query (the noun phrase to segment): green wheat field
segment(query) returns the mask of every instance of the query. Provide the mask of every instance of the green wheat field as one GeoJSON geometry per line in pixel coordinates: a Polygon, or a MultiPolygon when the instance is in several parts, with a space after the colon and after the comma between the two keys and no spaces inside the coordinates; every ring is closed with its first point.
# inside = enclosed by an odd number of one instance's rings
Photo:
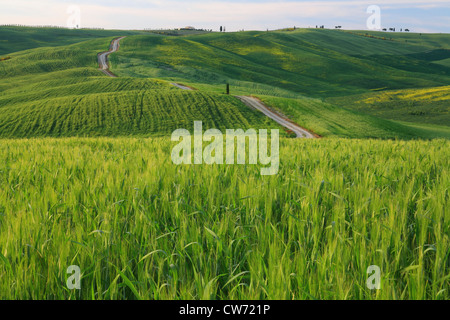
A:
{"type": "Polygon", "coordinates": [[[307,29],[233,33],[82,30],[17,27],[0,27],[0,226],[0,299],[132,300],[136,299],[205,300],[239,299],[278,300],[446,300],[450,299],[450,176],[450,35],[391,33],[388,41],[382,33],[307,29]],[[204,129],[280,129],[280,170],[276,176],[261,176],[259,165],[173,165],[171,132],[182,127],[192,131],[194,121],[203,121],[204,129]],[[292,134],[256,110],[251,109],[232,95],[251,95],[322,138],[310,140],[292,138],[292,134]],[[113,39],[123,35],[120,50],[110,56],[111,69],[118,77],[112,79],[98,70],[97,54],[106,51],[113,39]],[[368,267],[374,265],[381,268],[381,290],[371,290],[366,286],[368,267]],[[67,288],[68,266],[77,265],[82,270],[81,290],[67,288]],[[193,91],[180,90],[170,83],[189,85],[193,91]],[[225,95],[225,84],[231,85],[231,95],[225,95]]]}

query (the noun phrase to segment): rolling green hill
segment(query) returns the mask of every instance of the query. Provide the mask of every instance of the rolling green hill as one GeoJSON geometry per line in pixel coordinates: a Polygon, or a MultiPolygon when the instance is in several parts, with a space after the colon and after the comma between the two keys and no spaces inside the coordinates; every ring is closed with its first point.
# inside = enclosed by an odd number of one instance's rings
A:
{"type": "MultiPolygon", "coordinates": [[[[153,83],[145,80],[137,83],[142,89],[78,95],[70,95],[59,98],[51,98],[36,100],[32,102],[20,103],[1,108],[0,123],[0,137],[27,137],[50,136],[54,137],[75,136],[124,136],[137,135],[141,136],[162,135],[168,136],[175,130],[181,128],[192,129],[194,120],[203,120],[205,128],[217,128],[223,130],[230,128],[281,128],[275,124],[271,122],[263,115],[254,111],[243,105],[235,98],[223,95],[215,96],[198,92],[184,92],[180,90],[158,90],[168,84],[153,83]]],[[[88,85],[104,85],[103,81],[91,81],[88,85]]],[[[124,82],[119,80],[114,86],[120,86],[124,82]]]]}
{"type": "MultiPolygon", "coordinates": [[[[390,138],[395,137],[407,139],[412,139],[420,136],[424,138],[443,137],[450,138],[450,127],[448,132],[436,130],[436,132],[418,132],[416,128],[412,128],[406,123],[400,123],[393,121],[385,120],[380,118],[351,111],[332,104],[325,103],[319,100],[307,98],[296,99],[262,96],[262,100],[265,104],[282,113],[297,123],[301,123],[303,127],[320,135],[327,137],[331,136],[355,138],[390,138]]],[[[427,128],[431,131],[432,128],[427,128]]]]}
{"type": "Polygon", "coordinates": [[[450,49],[449,34],[432,34],[422,33],[424,34],[401,32],[388,33],[384,33],[369,31],[360,31],[359,34],[366,34],[373,35],[379,37],[388,37],[392,39],[397,42],[404,42],[411,45],[416,45],[422,47],[427,47],[430,49],[450,49]]]}
{"type": "MultiPolygon", "coordinates": [[[[383,131],[382,136],[392,136],[392,132],[402,132],[398,136],[422,135],[415,130],[417,124],[424,123],[448,126],[450,119],[448,93],[450,81],[450,69],[446,63],[450,58],[448,47],[450,35],[426,35],[401,33],[359,32],[350,32],[330,30],[302,29],[289,32],[247,32],[180,37],[134,36],[124,39],[122,50],[113,57],[115,71],[121,76],[153,77],[186,83],[205,91],[223,92],[224,83],[231,83],[233,94],[248,94],[279,97],[304,100],[305,96],[318,98],[341,107],[341,121],[346,127],[346,119],[354,119],[354,114],[342,115],[348,109],[385,119],[399,121],[403,123],[380,123],[381,127],[389,127],[394,130],[383,131]],[[395,98],[380,102],[388,92],[396,92],[395,98]],[[446,97],[438,101],[431,95],[438,90],[446,97]],[[367,96],[373,97],[372,102],[361,104],[360,99],[367,96]],[[410,122],[413,127],[405,128],[405,121],[410,122]],[[415,90],[421,93],[413,95],[415,90]]],[[[343,130],[333,130],[332,134],[340,135],[344,132],[356,128],[353,123],[343,130]]],[[[381,133],[370,126],[364,131],[371,137],[381,133]]],[[[316,111],[328,109],[327,105],[316,104],[316,111]]],[[[302,126],[311,127],[308,123],[299,122],[302,126]]],[[[437,136],[449,137],[441,132],[437,136]]],[[[367,123],[363,118],[359,123],[367,123]]]]}
{"type": "Polygon", "coordinates": [[[430,59],[424,60],[423,56],[429,47],[407,44],[408,43],[374,39],[344,32],[328,30],[300,30],[293,32],[249,32],[218,34],[208,34],[188,37],[132,36],[123,40],[122,50],[114,56],[115,68],[119,75],[147,76],[212,85],[220,85],[228,81],[233,85],[233,80],[257,83],[272,86],[274,91],[283,89],[307,96],[322,98],[362,93],[381,88],[400,89],[448,85],[450,81],[450,68],[435,64],[430,59]]]}
{"type": "Polygon", "coordinates": [[[0,137],[11,137],[15,138],[49,136],[55,137],[72,136],[135,136],[168,135],[180,127],[190,129],[193,125],[194,120],[203,120],[205,128],[276,128],[283,129],[258,112],[250,109],[233,97],[197,92],[184,92],[164,81],[153,79],[131,78],[109,78],[97,70],[97,53],[107,49],[111,39],[100,38],[71,45],[52,48],[39,48],[22,51],[12,55],[12,59],[1,62],[0,67],[4,81],[0,82],[0,137]]]}
{"type": "Polygon", "coordinates": [[[0,56],[2,56],[16,52],[39,47],[51,47],[68,45],[92,39],[95,39],[103,37],[109,37],[138,34],[142,34],[144,32],[134,31],[110,30],[71,29],[44,28],[26,27],[0,26],[0,56]]]}
{"type": "Polygon", "coordinates": [[[450,86],[443,86],[439,87],[398,90],[387,90],[379,92],[373,92],[364,94],[345,97],[338,97],[326,99],[331,103],[343,106],[348,106],[353,109],[366,112],[375,116],[402,121],[415,122],[442,125],[450,125],[450,86]]]}
{"type": "Polygon", "coordinates": [[[363,138],[421,138],[448,137],[446,129],[430,126],[418,131],[422,123],[448,125],[448,100],[435,101],[422,93],[418,107],[407,111],[408,105],[403,103],[418,88],[424,92],[436,90],[444,93],[450,83],[450,69],[437,62],[446,61],[447,53],[443,44],[445,37],[414,42],[384,40],[358,33],[327,30],[307,30],[268,32],[210,33],[177,36],[132,32],[93,30],[38,29],[2,27],[3,39],[12,39],[18,31],[21,37],[17,42],[41,47],[10,53],[11,59],[0,62],[0,136],[13,138],[43,136],[139,136],[167,135],[176,128],[192,126],[193,120],[204,120],[206,129],[212,127],[225,128],[280,127],[234,98],[223,94],[225,83],[230,83],[233,95],[255,95],[277,110],[289,116],[300,125],[324,136],[363,138]],[[116,79],[109,78],[97,70],[97,53],[105,51],[114,37],[129,34],[122,41],[120,51],[112,55],[111,70],[120,76],[116,79]],[[172,86],[169,82],[180,82],[199,89],[195,92],[183,92],[172,86]],[[386,92],[396,92],[393,99],[382,99],[386,92]],[[387,112],[372,112],[381,108],[387,112]]]}

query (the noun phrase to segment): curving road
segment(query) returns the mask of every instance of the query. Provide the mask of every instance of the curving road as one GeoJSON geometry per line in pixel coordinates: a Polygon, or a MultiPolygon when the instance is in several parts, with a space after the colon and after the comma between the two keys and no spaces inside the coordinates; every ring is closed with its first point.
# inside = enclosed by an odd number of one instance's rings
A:
{"type": "MultiPolygon", "coordinates": [[[[255,98],[247,96],[235,96],[239,99],[245,104],[251,108],[255,109],[261,112],[270,118],[284,127],[290,130],[296,134],[297,138],[302,138],[313,139],[317,137],[306,130],[300,127],[286,118],[281,116],[273,111],[262,103],[262,102],[255,98]]],[[[171,85],[175,86],[183,90],[192,90],[192,88],[188,87],[175,83],[171,83],[171,85]]]]}
{"type": "Polygon", "coordinates": [[[293,123],[287,119],[281,116],[270,109],[263,104],[257,99],[252,97],[244,96],[235,96],[239,99],[245,104],[250,107],[258,110],[284,127],[290,130],[296,134],[298,138],[304,138],[313,139],[316,137],[306,130],[293,123]]]}
{"type": "Polygon", "coordinates": [[[120,46],[120,40],[121,40],[126,37],[119,37],[121,38],[114,39],[111,44],[110,46],[110,50],[106,52],[100,53],[98,55],[98,61],[100,70],[105,74],[111,77],[118,77],[112,73],[109,69],[108,60],[108,56],[112,53],[117,52],[120,46]]]}
{"type": "Polygon", "coordinates": [[[185,86],[175,83],[171,83],[171,85],[172,85],[179,88],[183,90],[193,90],[192,88],[185,86]]]}
{"type": "MultiPolygon", "coordinates": [[[[284,127],[290,130],[296,134],[298,138],[306,138],[311,139],[316,138],[315,136],[303,128],[300,127],[286,118],[273,111],[262,103],[262,102],[255,98],[247,96],[235,96],[248,106],[261,112],[270,118],[284,127]]],[[[109,51],[98,54],[98,61],[100,69],[102,72],[111,77],[118,77],[109,70],[108,60],[108,56],[112,53],[117,52],[120,46],[120,42],[124,37],[120,37],[112,41],[109,51]]],[[[192,88],[175,83],[171,83],[172,85],[177,87],[183,90],[192,90],[192,88]]]]}

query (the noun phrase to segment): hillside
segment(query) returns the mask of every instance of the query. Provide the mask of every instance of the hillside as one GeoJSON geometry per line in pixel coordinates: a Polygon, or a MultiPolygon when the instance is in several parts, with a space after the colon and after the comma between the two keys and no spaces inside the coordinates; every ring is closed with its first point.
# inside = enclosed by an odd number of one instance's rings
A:
{"type": "MultiPolygon", "coordinates": [[[[212,85],[216,86],[226,82],[243,81],[267,85],[273,88],[273,95],[283,95],[276,90],[281,89],[312,97],[323,98],[362,93],[381,88],[400,89],[448,85],[450,81],[450,68],[444,67],[422,57],[419,53],[429,52],[429,47],[414,45],[406,43],[369,38],[340,31],[311,29],[292,32],[249,32],[218,34],[209,34],[187,37],[134,36],[124,39],[122,49],[113,59],[116,64],[115,69],[119,74],[146,77],[159,77],[165,79],[189,81],[194,84],[212,85]]],[[[235,90],[245,89],[245,85],[237,83],[235,90]]]]}
{"type": "MultiPolygon", "coordinates": [[[[385,119],[447,126],[450,122],[450,102],[449,98],[450,68],[446,64],[450,60],[449,35],[428,35],[393,33],[371,33],[308,29],[301,29],[289,32],[246,32],[179,37],[133,36],[123,40],[122,50],[113,57],[115,71],[122,76],[151,77],[187,83],[202,90],[223,93],[224,83],[231,83],[233,94],[247,94],[293,98],[314,97],[341,107],[385,119]],[[379,102],[389,92],[396,92],[395,97],[383,104],[379,102]],[[372,102],[363,105],[358,101],[367,96],[373,97],[372,102]],[[442,92],[438,102],[432,94],[437,91],[442,92]],[[411,94],[416,90],[420,91],[420,99],[411,94]],[[384,107],[387,112],[372,112],[384,107]]],[[[401,129],[404,124],[396,123],[400,131],[412,129],[401,129]]]]}
{"type": "Polygon", "coordinates": [[[109,37],[142,34],[145,32],[135,31],[109,30],[73,29],[68,29],[24,27],[4,26],[0,26],[0,57],[12,53],[29,49],[41,47],[52,47],[68,45],[80,42],[103,37],[109,37]]]}
{"type": "MultiPolygon", "coordinates": [[[[354,33],[330,30],[298,30],[294,32],[266,32],[210,33],[180,36],[170,36],[157,34],[95,30],[50,30],[25,28],[20,40],[30,46],[46,45],[42,47],[10,53],[11,59],[0,62],[1,77],[0,88],[0,137],[16,138],[42,136],[155,136],[167,135],[176,128],[191,126],[194,120],[204,120],[206,128],[262,128],[279,126],[234,98],[224,95],[225,83],[231,83],[232,95],[254,95],[264,100],[274,109],[290,117],[300,125],[320,135],[357,138],[420,138],[449,137],[447,129],[434,125],[448,125],[448,90],[450,82],[450,68],[438,63],[446,60],[447,54],[440,43],[442,39],[412,42],[383,40],[354,33]],[[129,34],[121,43],[120,51],[111,55],[111,69],[120,77],[112,80],[98,71],[97,53],[105,51],[114,36],[129,34]],[[184,92],[172,86],[171,81],[186,84],[200,91],[184,92]],[[419,101],[413,109],[400,102],[413,96],[419,101]],[[429,97],[428,92],[441,92],[440,99],[429,97]],[[39,36],[29,43],[27,38],[34,33],[39,36]],[[419,87],[421,94],[413,94],[419,87]],[[91,36],[96,39],[81,41],[91,36]],[[392,92],[389,99],[382,98],[392,92]]],[[[17,28],[3,28],[2,32],[13,38],[17,28]]]]}
{"type": "Polygon", "coordinates": [[[326,99],[331,103],[346,106],[350,106],[352,109],[362,111],[379,117],[403,121],[427,123],[429,124],[450,125],[450,86],[398,90],[386,90],[345,97],[341,97],[326,99]]]}
{"type": "Polygon", "coordinates": [[[154,79],[130,78],[109,78],[97,70],[97,53],[107,49],[111,39],[103,38],[55,48],[39,48],[22,51],[12,55],[12,59],[0,63],[3,80],[0,84],[0,137],[16,138],[50,136],[54,137],[73,136],[124,136],[137,135],[141,136],[166,135],[181,127],[190,129],[193,125],[194,120],[203,120],[205,128],[274,128],[283,129],[258,112],[250,109],[233,97],[197,92],[185,92],[177,89],[165,81],[154,79]]]}

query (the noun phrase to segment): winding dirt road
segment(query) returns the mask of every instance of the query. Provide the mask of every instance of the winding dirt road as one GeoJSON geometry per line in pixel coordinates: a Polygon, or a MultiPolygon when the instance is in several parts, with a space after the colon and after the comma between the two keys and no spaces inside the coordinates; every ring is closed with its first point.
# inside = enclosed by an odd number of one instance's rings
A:
{"type": "MultiPolygon", "coordinates": [[[[289,130],[290,130],[296,134],[297,138],[302,138],[313,139],[317,137],[315,136],[303,128],[292,122],[288,119],[284,117],[273,111],[262,103],[262,102],[255,98],[247,96],[235,96],[239,99],[245,104],[251,108],[255,109],[261,112],[273,120],[289,130]]],[[[192,90],[192,88],[175,83],[171,83],[172,85],[177,87],[183,90],[192,90]]]]}
{"type": "Polygon", "coordinates": [[[192,88],[182,85],[175,83],[171,83],[171,85],[172,85],[179,88],[183,90],[193,90],[192,88]]]}
{"type": "Polygon", "coordinates": [[[105,74],[111,77],[118,77],[115,75],[109,70],[108,57],[110,54],[115,52],[119,50],[120,44],[120,40],[121,40],[126,37],[119,37],[121,38],[114,39],[111,44],[110,46],[110,50],[105,52],[99,53],[98,56],[99,69],[105,74]]]}
{"type": "MultiPolygon", "coordinates": [[[[261,112],[273,120],[289,130],[290,130],[296,134],[298,138],[304,138],[313,139],[317,137],[303,128],[302,128],[288,119],[275,112],[263,104],[262,102],[255,98],[247,96],[235,96],[239,99],[245,104],[251,108],[255,109],[261,112]]],[[[109,69],[108,60],[108,56],[112,53],[117,52],[120,46],[120,42],[124,37],[120,37],[112,41],[109,51],[98,54],[98,58],[99,68],[103,73],[111,77],[118,77],[112,73],[109,69]]],[[[192,90],[192,88],[182,85],[175,83],[170,84],[184,90],[192,90]]]]}
{"type": "Polygon", "coordinates": [[[275,121],[284,127],[290,130],[296,134],[298,138],[303,138],[312,139],[316,138],[315,136],[303,128],[302,128],[285,118],[276,113],[267,107],[257,99],[252,97],[244,96],[235,96],[239,99],[245,104],[250,107],[255,109],[263,113],[268,117],[275,121]]]}

